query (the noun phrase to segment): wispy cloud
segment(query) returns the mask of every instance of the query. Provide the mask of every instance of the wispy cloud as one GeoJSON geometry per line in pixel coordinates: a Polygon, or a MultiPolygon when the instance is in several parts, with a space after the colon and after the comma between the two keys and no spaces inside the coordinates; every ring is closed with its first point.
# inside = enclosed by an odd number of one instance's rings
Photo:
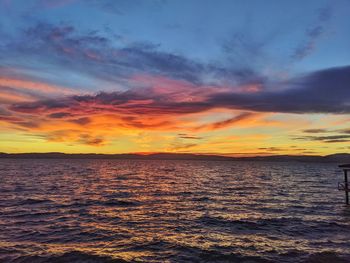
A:
{"type": "Polygon", "coordinates": [[[306,129],[302,131],[305,133],[325,133],[330,132],[326,129],[306,129]]]}
{"type": "Polygon", "coordinates": [[[194,130],[213,130],[225,128],[229,127],[235,124],[240,124],[240,123],[253,118],[258,114],[254,113],[248,112],[243,112],[231,118],[221,121],[219,121],[202,125],[199,126],[194,128],[194,130]]]}
{"type": "Polygon", "coordinates": [[[2,78],[0,74],[0,86],[12,88],[31,90],[32,91],[44,93],[51,93],[64,95],[73,94],[77,92],[72,89],[63,87],[55,85],[52,85],[45,83],[36,82],[28,80],[14,79],[3,77],[2,78]]]}
{"type": "Polygon", "coordinates": [[[350,142],[350,135],[331,135],[329,136],[308,136],[296,137],[295,140],[301,140],[314,141],[318,141],[328,143],[337,143],[350,142]]]}
{"type": "Polygon", "coordinates": [[[178,136],[179,138],[183,139],[196,140],[200,140],[204,138],[194,135],[192,135],[184,133],[179,133],[178,136]]]}
{"type": "Polygon", "coordinates": [[[307,134],[314,134],[312,135],[307,135],[297,136],[292,139],[298,140],[313,141],[317,141],[327,143],[337,143],[350,142],[350,129],[307,129],[302,131],[307,134]],[[321,134],[328,134],[326,135],[319,135],[321,134]]]}
{"type": "Polygon", "coordinates": [[[332,10],[330,7],[326,7],[319,10],[318,9],[317,20],[315,24],[315,25],[306,30],[305,34],[305,38],[304,41],[297,46],[292,55],[292,58],[296,60],[301,60],[308,56],[309,55],[316,49],[318,42],[321,38],[327,31],[327,26],[329,21],[330,21],[332,14],[332,10]]]}

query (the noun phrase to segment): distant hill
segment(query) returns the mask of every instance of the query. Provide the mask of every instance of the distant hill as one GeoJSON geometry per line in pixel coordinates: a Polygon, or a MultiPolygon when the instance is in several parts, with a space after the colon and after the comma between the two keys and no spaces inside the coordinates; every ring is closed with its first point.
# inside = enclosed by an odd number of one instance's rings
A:
{"type": "Polygon", "coordinates": [[[232,157],[216,155],[191,154],[181,153],[165,153],[143,154],[94,154],[90,153],[86,154],[69,154],[54,152],[49,153],[15,153],[17,154],[0,153],[0,158],[36,159],[128,159],[151,160],[204,160],[227,161],[262,161],[285,162],[322,162],[345,163],[350,163],[350,154],[346,153],[327,155],[328,156],[294,155],[280,155],[266,156],[244,157],[232,157]]]}

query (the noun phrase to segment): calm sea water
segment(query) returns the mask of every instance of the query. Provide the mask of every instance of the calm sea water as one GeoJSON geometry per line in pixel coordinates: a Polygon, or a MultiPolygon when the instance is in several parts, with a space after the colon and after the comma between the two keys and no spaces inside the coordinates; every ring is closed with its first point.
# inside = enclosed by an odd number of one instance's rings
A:
{"type": "Polygon", "coordinates": [[[338,181],[342,180],[342,175],[335,164],[195,161],[88,160],[4,160],[0,161],[0,262],[110,262],[143,262],[350,262],[350,208],[344,205],[344,194],[336,189],[338,181]]]}

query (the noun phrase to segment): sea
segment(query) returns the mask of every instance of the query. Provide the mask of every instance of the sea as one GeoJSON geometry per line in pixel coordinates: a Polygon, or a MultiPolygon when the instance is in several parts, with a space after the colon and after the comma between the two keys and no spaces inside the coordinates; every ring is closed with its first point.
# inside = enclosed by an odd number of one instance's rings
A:
{"type": "Polygon", "coordinates": [[[51,159],[0,159],[0,262],[10,263],[111,262],[263,262],[343,262],[350,262],[350,207],[345,205],[343,192],[337,190],[337,182],[343,180],[342,172],[335,163],[267,162],[258,161],[146,160],[51,159]]]}

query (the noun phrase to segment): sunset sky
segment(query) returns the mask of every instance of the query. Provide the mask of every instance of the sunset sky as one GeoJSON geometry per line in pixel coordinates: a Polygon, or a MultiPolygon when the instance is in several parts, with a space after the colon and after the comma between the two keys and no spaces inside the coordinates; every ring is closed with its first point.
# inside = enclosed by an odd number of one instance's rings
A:
{"type": "Polygon", "coordinates": [[[324,154],[350,152],[350,0],[324,1],[196,0],[110,0],[0,0],[0,152],[128,153],[133,152],[179,152],[234,155],[297,154],[324,154]]]}

